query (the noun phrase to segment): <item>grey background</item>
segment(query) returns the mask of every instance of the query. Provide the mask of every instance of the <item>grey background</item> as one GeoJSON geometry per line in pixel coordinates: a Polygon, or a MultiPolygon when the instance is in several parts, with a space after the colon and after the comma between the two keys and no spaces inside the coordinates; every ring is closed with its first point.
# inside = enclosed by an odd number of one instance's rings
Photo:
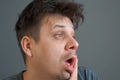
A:
{"type": "MultiPolygon", "coordinates": [[[[84,6],[85,21],[77,31],[77,39],[80,44],[80,45],[79,49],[77,53],[79,57],[79,65],[86,66],[90,67],[98,76],[100,79],[101,80],[119,80],[120,78],[120,52],[120,35],[119,37],[120,31],[119,32],[120,28],[120,0],[76,0],[77,2],[81,2],[84,6]]],[[[17,73],[24,69],[23,59],[22,58],[19,48],[17,44],[16,36],[15,35],[14,26],[19,14],[23,9],[31,0],[1,0],[0,3],[0,79],[4,78],[6,77],[17,73]]]]}

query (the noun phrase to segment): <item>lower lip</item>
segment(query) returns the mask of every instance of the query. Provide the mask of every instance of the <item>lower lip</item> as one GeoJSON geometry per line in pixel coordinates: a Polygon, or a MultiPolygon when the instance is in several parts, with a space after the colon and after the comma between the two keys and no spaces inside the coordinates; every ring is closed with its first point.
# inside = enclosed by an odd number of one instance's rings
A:
{"type": "Polygon", "coordinates": [[[67,62],[65,62],[65,69],[71,73],[74,71],[74,67],[67,62]]]}

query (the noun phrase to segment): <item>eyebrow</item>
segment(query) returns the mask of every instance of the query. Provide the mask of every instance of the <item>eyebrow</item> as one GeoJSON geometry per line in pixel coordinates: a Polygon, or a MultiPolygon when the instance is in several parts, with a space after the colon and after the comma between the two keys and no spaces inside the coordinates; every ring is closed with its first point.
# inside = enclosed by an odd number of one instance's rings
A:
{"type": "Polygon", "coordinates": [[[52,28],[54,29],[58,27],[59,28],[65,28],[65,26],[63,25],[56,25],[52,28]]]}
{"type": "MultiPolygon", "coordinates": [[[[56,25],[52,27],[54,28],[52,29],[59,28],[65,28],[67,26],[61,25],[56,25]]],[[[73,33],[74,33],[74,32],[73,31],[73,33]]]]}

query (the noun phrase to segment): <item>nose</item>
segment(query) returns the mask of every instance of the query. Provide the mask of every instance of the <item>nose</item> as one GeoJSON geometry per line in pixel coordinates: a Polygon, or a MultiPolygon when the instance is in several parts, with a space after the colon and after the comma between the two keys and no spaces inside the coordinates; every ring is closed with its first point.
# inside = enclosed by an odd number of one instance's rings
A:
{"type": "Polygon", "coordinates": [[[72,36],[72,38],[69,38],[66,44],[65,49],[65,50],[69,51],[74,50],[75,52],[78,48],[79,44],[76,40],[76,38],[75,40],[72,36]]]}

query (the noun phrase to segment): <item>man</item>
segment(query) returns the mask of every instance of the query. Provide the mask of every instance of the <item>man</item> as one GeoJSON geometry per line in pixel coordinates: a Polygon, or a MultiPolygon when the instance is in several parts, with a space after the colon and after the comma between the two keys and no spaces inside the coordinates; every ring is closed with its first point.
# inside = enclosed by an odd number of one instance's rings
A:
{"type": "Polygon", "coordinates": [[[77,51],[79,45],[77,41],[75,39],[75,34],[74,29],[76,29],[78,25],[78,23],[83,21],[84,17],[83,17],[81,5],[70,1],[68,0],[34,0],[24,9],[19,18],[16,24],[15,28],[18,41],[20,47],[23,54],[24,59],[26,66],[26,70],[16,75],[7,78],[4,80],[97,80],[96,76],[89,69],[84,67],[79,67],[78,69],[78,60],[76,54],[76,49],[77,51]]]}

